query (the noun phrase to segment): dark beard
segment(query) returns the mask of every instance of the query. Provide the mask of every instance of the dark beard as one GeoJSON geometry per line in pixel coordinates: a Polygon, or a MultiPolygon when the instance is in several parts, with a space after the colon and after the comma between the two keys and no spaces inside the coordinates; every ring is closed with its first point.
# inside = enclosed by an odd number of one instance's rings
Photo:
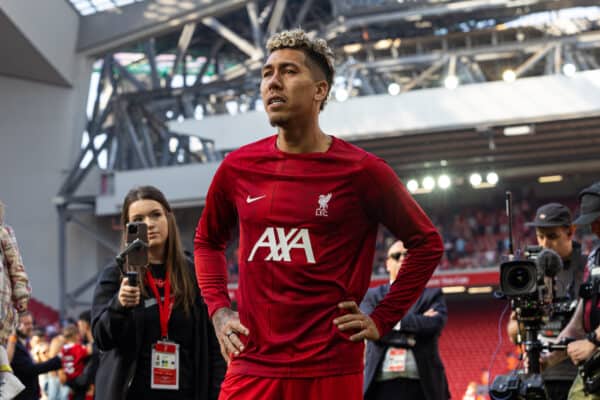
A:
{"type": "Polygon", "coordinates": [[[273,118],[275,119],[269,118],[269,122],[272,127],[286,127],[288,120],[280,117],[278,118],[273,118]]]}
{"type": "Polygon", "coordinates": [[[27,339],[27,335],[23,333],[19,330],[16,331],[17,336],[21,339],[27,339]]]}

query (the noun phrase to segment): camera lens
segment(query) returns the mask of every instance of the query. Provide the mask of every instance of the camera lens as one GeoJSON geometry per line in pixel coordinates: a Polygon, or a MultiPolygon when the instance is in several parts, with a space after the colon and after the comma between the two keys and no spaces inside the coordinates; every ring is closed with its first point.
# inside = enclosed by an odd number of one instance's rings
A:
{"type": "Polygon", "coordinates": [[[129,234],[136,234],[137,232],[137,225],[133,224],[129,224],[128,226],[128,230],[129,234]]]}
{"type": "Polygon", "coordinates": [[[532,278],[528,269],[522,267],[518,267],[509,272],[507,279],[510,286],[517,290],[523,289],[531,282],[532,278]]]}

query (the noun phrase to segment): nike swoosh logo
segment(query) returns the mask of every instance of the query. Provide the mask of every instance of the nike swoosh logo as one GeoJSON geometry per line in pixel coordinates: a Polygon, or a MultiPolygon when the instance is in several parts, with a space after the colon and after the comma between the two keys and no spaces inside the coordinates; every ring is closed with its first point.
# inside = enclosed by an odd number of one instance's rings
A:
{"type": "Polygon", "coordinates": [[[264,198],[267,196],[265,195],[267,194],[256,197],[250,197],[248,194],[246,201],[249,204],[264,198]]]}

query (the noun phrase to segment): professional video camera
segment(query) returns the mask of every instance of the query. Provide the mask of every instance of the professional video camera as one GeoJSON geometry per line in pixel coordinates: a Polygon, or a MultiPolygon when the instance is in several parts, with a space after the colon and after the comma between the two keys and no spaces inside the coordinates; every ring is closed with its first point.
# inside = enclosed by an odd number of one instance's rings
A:
{"type": "Polygon", "coordinates": [[[501,264],[500,269],[500,284],[502,293],[511,300],[511,307],[521,321],[528,324],[541,322],[544,317],[550,316],[555,312],[562,312],[565,306],[561,303],[554,302],[554,278],[562,268],[562,260],[557,253],[549,249],[543,249],[538,246],[528,246],[524,253],[525,259],[508,261],[501,264]]]}
{"type": "Polygon", "coordinates": [[[560,302],[554,304],[554,281],[557,274],[562,268],[562,260],[556,252],[536,246],[528,246],[524,252],[522,259],[516,259],[513,254],[512,225],[512,213],[511,192],[506,192],[507,211],[509,222],[509,261],[503,262],[500,266],[500,285],[503,296],[510,300],[511,309],[515,313],[518,324],[524,328],[524,337],[519,333],[520,341],[524,346],[529,362],[529,367],[526,373],[502,375],[497,376],[490,387],[490,396],[493,400],[532,399],[546,400],[548,396],[540,372],[539,358],[542,350],[557,350],[566,348],[566,343],[552,343],[542,344],[538,338],[541,328],[555,312],[563,312],[566,305],[560,302]]]}

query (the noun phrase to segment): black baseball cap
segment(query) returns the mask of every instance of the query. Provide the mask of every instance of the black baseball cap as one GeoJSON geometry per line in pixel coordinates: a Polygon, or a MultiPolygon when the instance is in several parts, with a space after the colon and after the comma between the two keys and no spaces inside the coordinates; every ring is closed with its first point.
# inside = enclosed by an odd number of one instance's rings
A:
{"type": "Polygon", "coordinates": [[[525,226],[536,227],[546,227],[569,226],[572,224],[572,218],[570,210],[565,206],[559,203],[549,203],[539,207],[536,212],[536,215],[534,221],[526,223],[525,226]]]}
{"type": "Polygon", "coordinates": [[[580,215],[573,223],[577,225],[585,225],[590,224],[600,217],[600,181],[593,184],[580,192],[579,196],[580,204],[580,215]]]}

